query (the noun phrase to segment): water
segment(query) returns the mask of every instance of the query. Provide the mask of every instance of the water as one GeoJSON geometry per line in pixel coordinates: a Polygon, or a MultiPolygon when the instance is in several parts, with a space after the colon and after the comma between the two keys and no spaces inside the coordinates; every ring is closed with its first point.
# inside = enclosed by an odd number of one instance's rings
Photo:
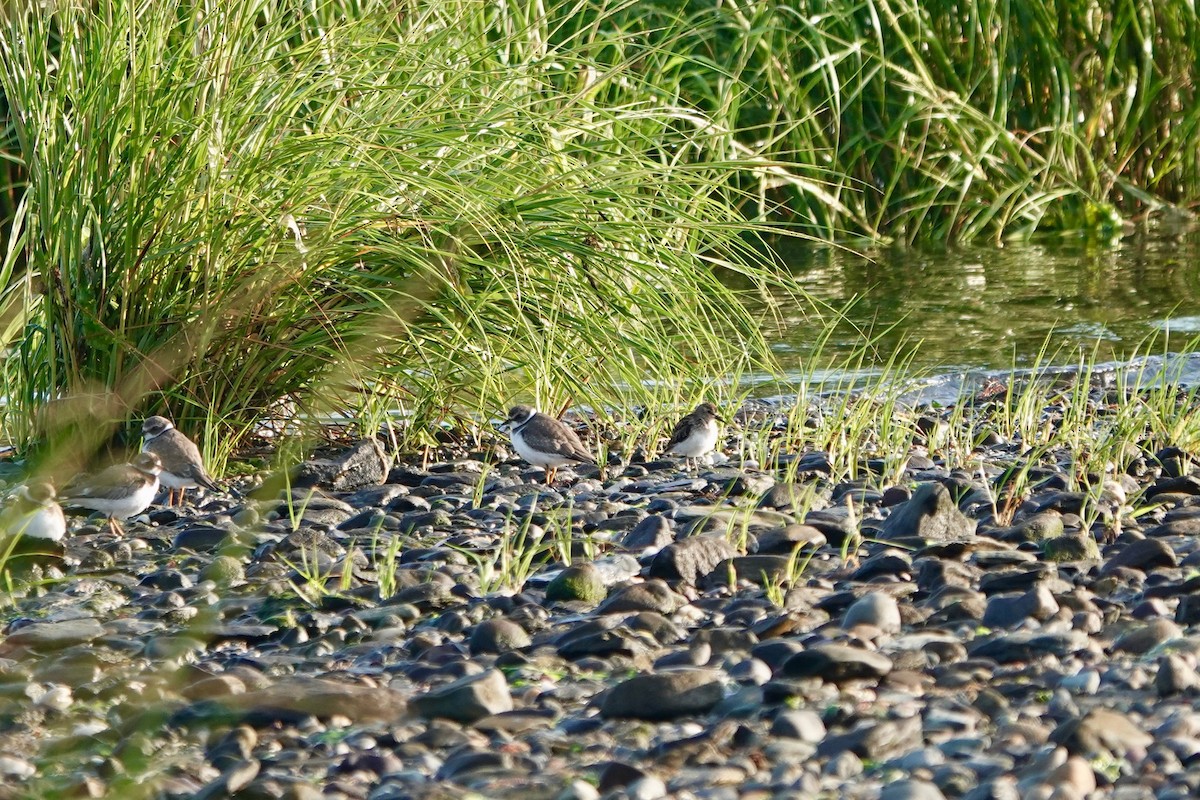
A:
{"type": "MultiPolygon", "coordinates": [[[[1177,367],[1180,381],[1200,381],[1200,358],[1189,356],[1200,333],[1200,231],[1176,235],[1148,233],[1110,245],[1068,240],[1000,248],[962,248],[938,251],[878,250],[857,254],[832,248],[794,245],[780,248],[800,286],[820,300],[839,309],[854,301],[825,348],[825,355],[845,358],[872,342],[862,369],[848,372],[867,379],[900,353],[909,358],[904,373],[920,377],[923,397],[946,401],[982,382],[983,376],[1049,363],[1068,368],[1085,360],[1117,369],[1137,354],[1154,354],[1150,368],[1177,367]]],[[[773,378],[786,384],[809,380],[817,327],[798,310],[787,314],[772,344],[784,373],[773,378]]]]}

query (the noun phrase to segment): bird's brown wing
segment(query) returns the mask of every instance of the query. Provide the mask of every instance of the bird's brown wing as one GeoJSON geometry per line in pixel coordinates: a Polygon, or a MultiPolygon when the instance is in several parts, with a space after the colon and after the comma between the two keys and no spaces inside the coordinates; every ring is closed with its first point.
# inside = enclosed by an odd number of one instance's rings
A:
{"type": "Polygon", "coordinates": [[[582,463],[596,464],[595,460],[572,429],[559,421],[548,418],[554,424],[542,426],[529,426],[522,431],[522,435],[530,447],[542,452],[552,452],[582,463]]]}
{"type": "Polygon", "coordinates": [[[146,475],[129,465],[123,464],[111,466],[97,474],[86,478],[72,488],[67,500],[74,498],[85,498],[115,500],[129,496],[145,485],[147,479],[146,475]]]}
{"type": "Polygon", "coordinates": [[[693,414],[689,414],[679,420],[673,429],[665,449],[669,450],[687,439],[693,433],[695,426],[695,419],[693,414]]]}

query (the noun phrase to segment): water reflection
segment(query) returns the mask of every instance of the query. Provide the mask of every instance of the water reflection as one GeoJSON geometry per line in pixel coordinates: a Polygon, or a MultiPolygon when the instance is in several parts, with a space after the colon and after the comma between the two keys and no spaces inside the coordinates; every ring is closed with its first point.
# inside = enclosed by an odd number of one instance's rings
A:
{"type": "MultiPolygon", "coordinates": [[[[1083,352],[1101,361],[1123,361],[1154,336],[1153,352],[1184,351],[1200,329],[1200,233],[1180,236],[1143,235],[1110,247],[1071,241],[1006,247],[1002,249],[964,248],[940,251],[874,250],[863,256],[828,247],[778,245],[800,285],[819,299],[838,307],[858,298],[826,349],[837,354],[849,354],[863,346],[865,330],[878,338],[865,367],[879,366],[916,343],[911,366],[925,374],[964,370],[1002,370],[1034,364],[1049,340],[1056,364],[1075,363],[1083,352]]],[[[812,324],[796,312],[777,335],[776,352],[787,374],[801,375],[816,343],[812,324]]]]}

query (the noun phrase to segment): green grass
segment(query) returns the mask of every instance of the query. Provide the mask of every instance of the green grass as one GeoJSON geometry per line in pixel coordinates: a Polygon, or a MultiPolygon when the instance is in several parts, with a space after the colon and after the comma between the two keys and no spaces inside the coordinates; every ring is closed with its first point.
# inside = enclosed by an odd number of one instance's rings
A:
{"type": "Polygon", "coordinates": [[[768,363],[757,320],[713,274],[714,264],[764,282],[747,225],[729,201],[728,158],[715,159],[705,131],[679,126],[685,110],[666,105],[633,55],[596,73],[592,54],[623,34],[596,30],[550,44],[546,20],[523,19],[515,9],[442,1],[400,15],[386,2],[302,4],[241,0],[212,7],[178,0],[148,6],[122,1],[100,11],[64,4],[5,14],[0,30],[0,82],[8,114],[4,149],[21,182],[9,220],[12,246],[0,272],[0,345],[7,346],[4,434],[20,446],[55,438],[96,445],[129,419],[164,410],[205,443],[217,465],[266,418],[318,421],[339,413],[373,427],[402,414],[391,432],[400,444],[420,443],[431,427],[493,417],[514,397],[531,397],[544,407],[656,402],[662,391],[642,387],[647,377],[681,390],[732,363],[768,363]]]}

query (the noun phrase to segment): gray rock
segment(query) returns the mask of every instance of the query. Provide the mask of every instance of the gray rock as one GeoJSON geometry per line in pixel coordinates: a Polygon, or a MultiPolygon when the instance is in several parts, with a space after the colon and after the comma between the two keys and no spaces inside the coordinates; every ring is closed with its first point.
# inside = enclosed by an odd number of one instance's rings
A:
{"type": "Polygon", "coordinates": [[[878,680],[892,671],[893,663],[889,658],[879,653],[845,645],[827,644],[807,649],[789,658],[782,667],[782,675],[791,678],[819,678],[828,683],[840,683],[855,680],[878,680]]]}
{"type": "Polygon", "coordinates": [[[227,705],[248,710],[267,709],[309,714],[325,720],[336,715],[356,721],[376,721],[393,722],[403,717],[406,710],[405,696],[392,689],[368,686],[330,679],[298,676],[279,679],[269,686],[225,699],[227,705]]]}
{"type": "Polygon", "coordinates": [[[669,616],[686,604],[686,599],[673,592],[662,580],[652,580],[641,583],[631,584],[612,593],[595,611],[600,614],[608,614],[650,611],[669,616]]]}
{"type": "Polygon", "coordinates": [[[775,554],[790,555],[797,546],[814,550],[824,546],[827,542],[827,537],[820,530],[813,526],[797,523],[778,528],[774,528],[757,537],[757,554],[775,554]]]}
{"type": "Polygon", "coordinates": [[[104,630],[98,621],[90,616],[82,618],[47,622],[38,622],[26,625],[10,633],[4,641],[5,644],[43,650],[59,649],[94,640],[104,635],[104,630]]]}
{"type": "Polygon", "coordinates": [[[440,686],[412,699],[411,706],[414,712],[426,718],[443,718],[469,724],[488,716],[512,710],[514,706],[509,687],[500,670],[492,669],[479,674],[467,676],[448,684],[440,686]]]}
{"type": "Polygon", "coordinates": [[[1178,694],[1195,693],[1200,687],[1200,678],[1194,666],[1189,663],[1183,656],[1176,654],[1168,654],[1160,659],[1155,681],[1155,689],[1160,697],[1166,697],[1178,694]]]}
{"type": "Polygon", "coordinates": [[[1038,586],[1020,595],[997,595],[990,598],[982,620],[984,626],[995,628],[1015,627],[1028,619],[1043,621],[1048,619],[1058,612],[1059,606],[1050,590],[1043,586],[1038,586]]]}
{"type": "Polygon", "coordinates": [[[1050,740],[1065,747],[1071,754],[1089,758],[1127,758],[1133,762],[1138,762],[1155,739],[1126,714],[1109,708],[1097,707],[1080,716],[1073,716],[1062,723],[1051,733],[1050,740]]]}
{"type": "Polygon", "coordinates": [[[1148,538],[1134,541],[1128,544],[1106,562],[1101,572],[1105,574],[1122,567],[1139,570],[1145,572],[1161,567],[1172,568],[1177,566],[1177,559],[1175,553],[1168,544],[1160,539],[1148,538]]]}
{"type": "Polygon", "coordinates": [[[592,605],[600,603],[607,595],[607,589],[599,570],[591,564],[585,563],[565,568],[550,583],[546,589],[546,600],[551,601],[577,601],[592,605]]]}
{"type": "Polygon", "coordinates": [[[292,487],[306,487],[319,486],[339,491],[347,491],[383,484],[387,479],[392,462],[376,439],[367,439],[357,442],[341,455],[327,459],[316,459],[305,462],[295,468],[291,481],[292,487]]]}
{"type": "Polygon", "coordinates": [[[888,634],[900,633],[901,628],[901,617],[898,602],[890,595],[879,592],[869,592],[858,599],[848,608],[842,622],[842,627],[847,630],[859,625],[873,626],[888,634]]]}
{"type": "Polygon", "coordinates": [[[1112,649],[1116,652],[1125,652],[1141,655],[1146,654],[1163,643],[1182,636],[1182,631],[1176,624],[1166,619],[1155,619],[1147,623],[1135,626],[1122,635],[1114,642],[1112,649]]]}
{"type": "Polygon", "coordinates": [[[906,779],[887,784],[883,789],[878,800],[945,800],[945,796],[935,784],[925,781],[914,779],[906,779]]]}
{"type": "Polygon", "coordinates": [[[692,537],[673,543],[662,549],[654,558],[649,567],[649,576],[669,580],[681,580],[686,583],[695,585],[699,579],[709,575],[722,561],[736,556],[736,551],[724,536],[717,534],[707,534],[692,537]]]}
{"type": "Polygon", "coordinates": [[[675,539],[671,521],[660,515],[653,514],[641,520],[624,538],[621,543],[623,547],[633,550],[650,550],[657,551],[669,544],[675,539]]]}
{"type": "Polygon", "coordinates": [[[850,752],[862,759],[881,761],[898,757],[922,746],[921,719],[919,715],[893,720],[866,720],[850,732],[825,737],[818,747],[817,754],[823,757],[833,757],[844,752],[850,752]]]}
{"type": "Polygon", "coordinates": [[[784,709],[777,714],[770,728],[770,735],[778,737],[794,738],[814,744],[821,742],[826,737],[826,727],[818,714],[812,710],[804,709],[784,709]]]}
{"type": "Polygon", "coordinates": [[[939,483],[931,482],[918,485],[911,499],[897,506],[883,522],[879,538],[887,540],[901,538],[917,537],[929,542],[967,541],[975,534],[976,522],[965,515],[958,509],[945,486],[939,483]]]}
{"type": "Polygon", "coordinates": [[[531,642],[529,635],[519,624],[508,619],[498,618],[483,621],[474,627],[469,640],[469,647],[473,655],[488,653],[498,654],[527,647],[531,642]]]}
{"type": "Polygon", "coordinates": [[[601,716],[608,718],[631,718],[655,721],[674,719],[681,716],[705,714],[723,698],[723,689],[717,672],[705,669],[677,669],[635,676],[613,687],[605,697],[601,706],[601,716]]]}
{"type": "Polygon", "coordinates": [[[791,560],[787,555],[749,555],[732,557],[723,561],[704,579],[700,581],[701,588],[730,585],[730,581],[743,581],[762,586],[778,584],[786,579],[791,560]]]}

